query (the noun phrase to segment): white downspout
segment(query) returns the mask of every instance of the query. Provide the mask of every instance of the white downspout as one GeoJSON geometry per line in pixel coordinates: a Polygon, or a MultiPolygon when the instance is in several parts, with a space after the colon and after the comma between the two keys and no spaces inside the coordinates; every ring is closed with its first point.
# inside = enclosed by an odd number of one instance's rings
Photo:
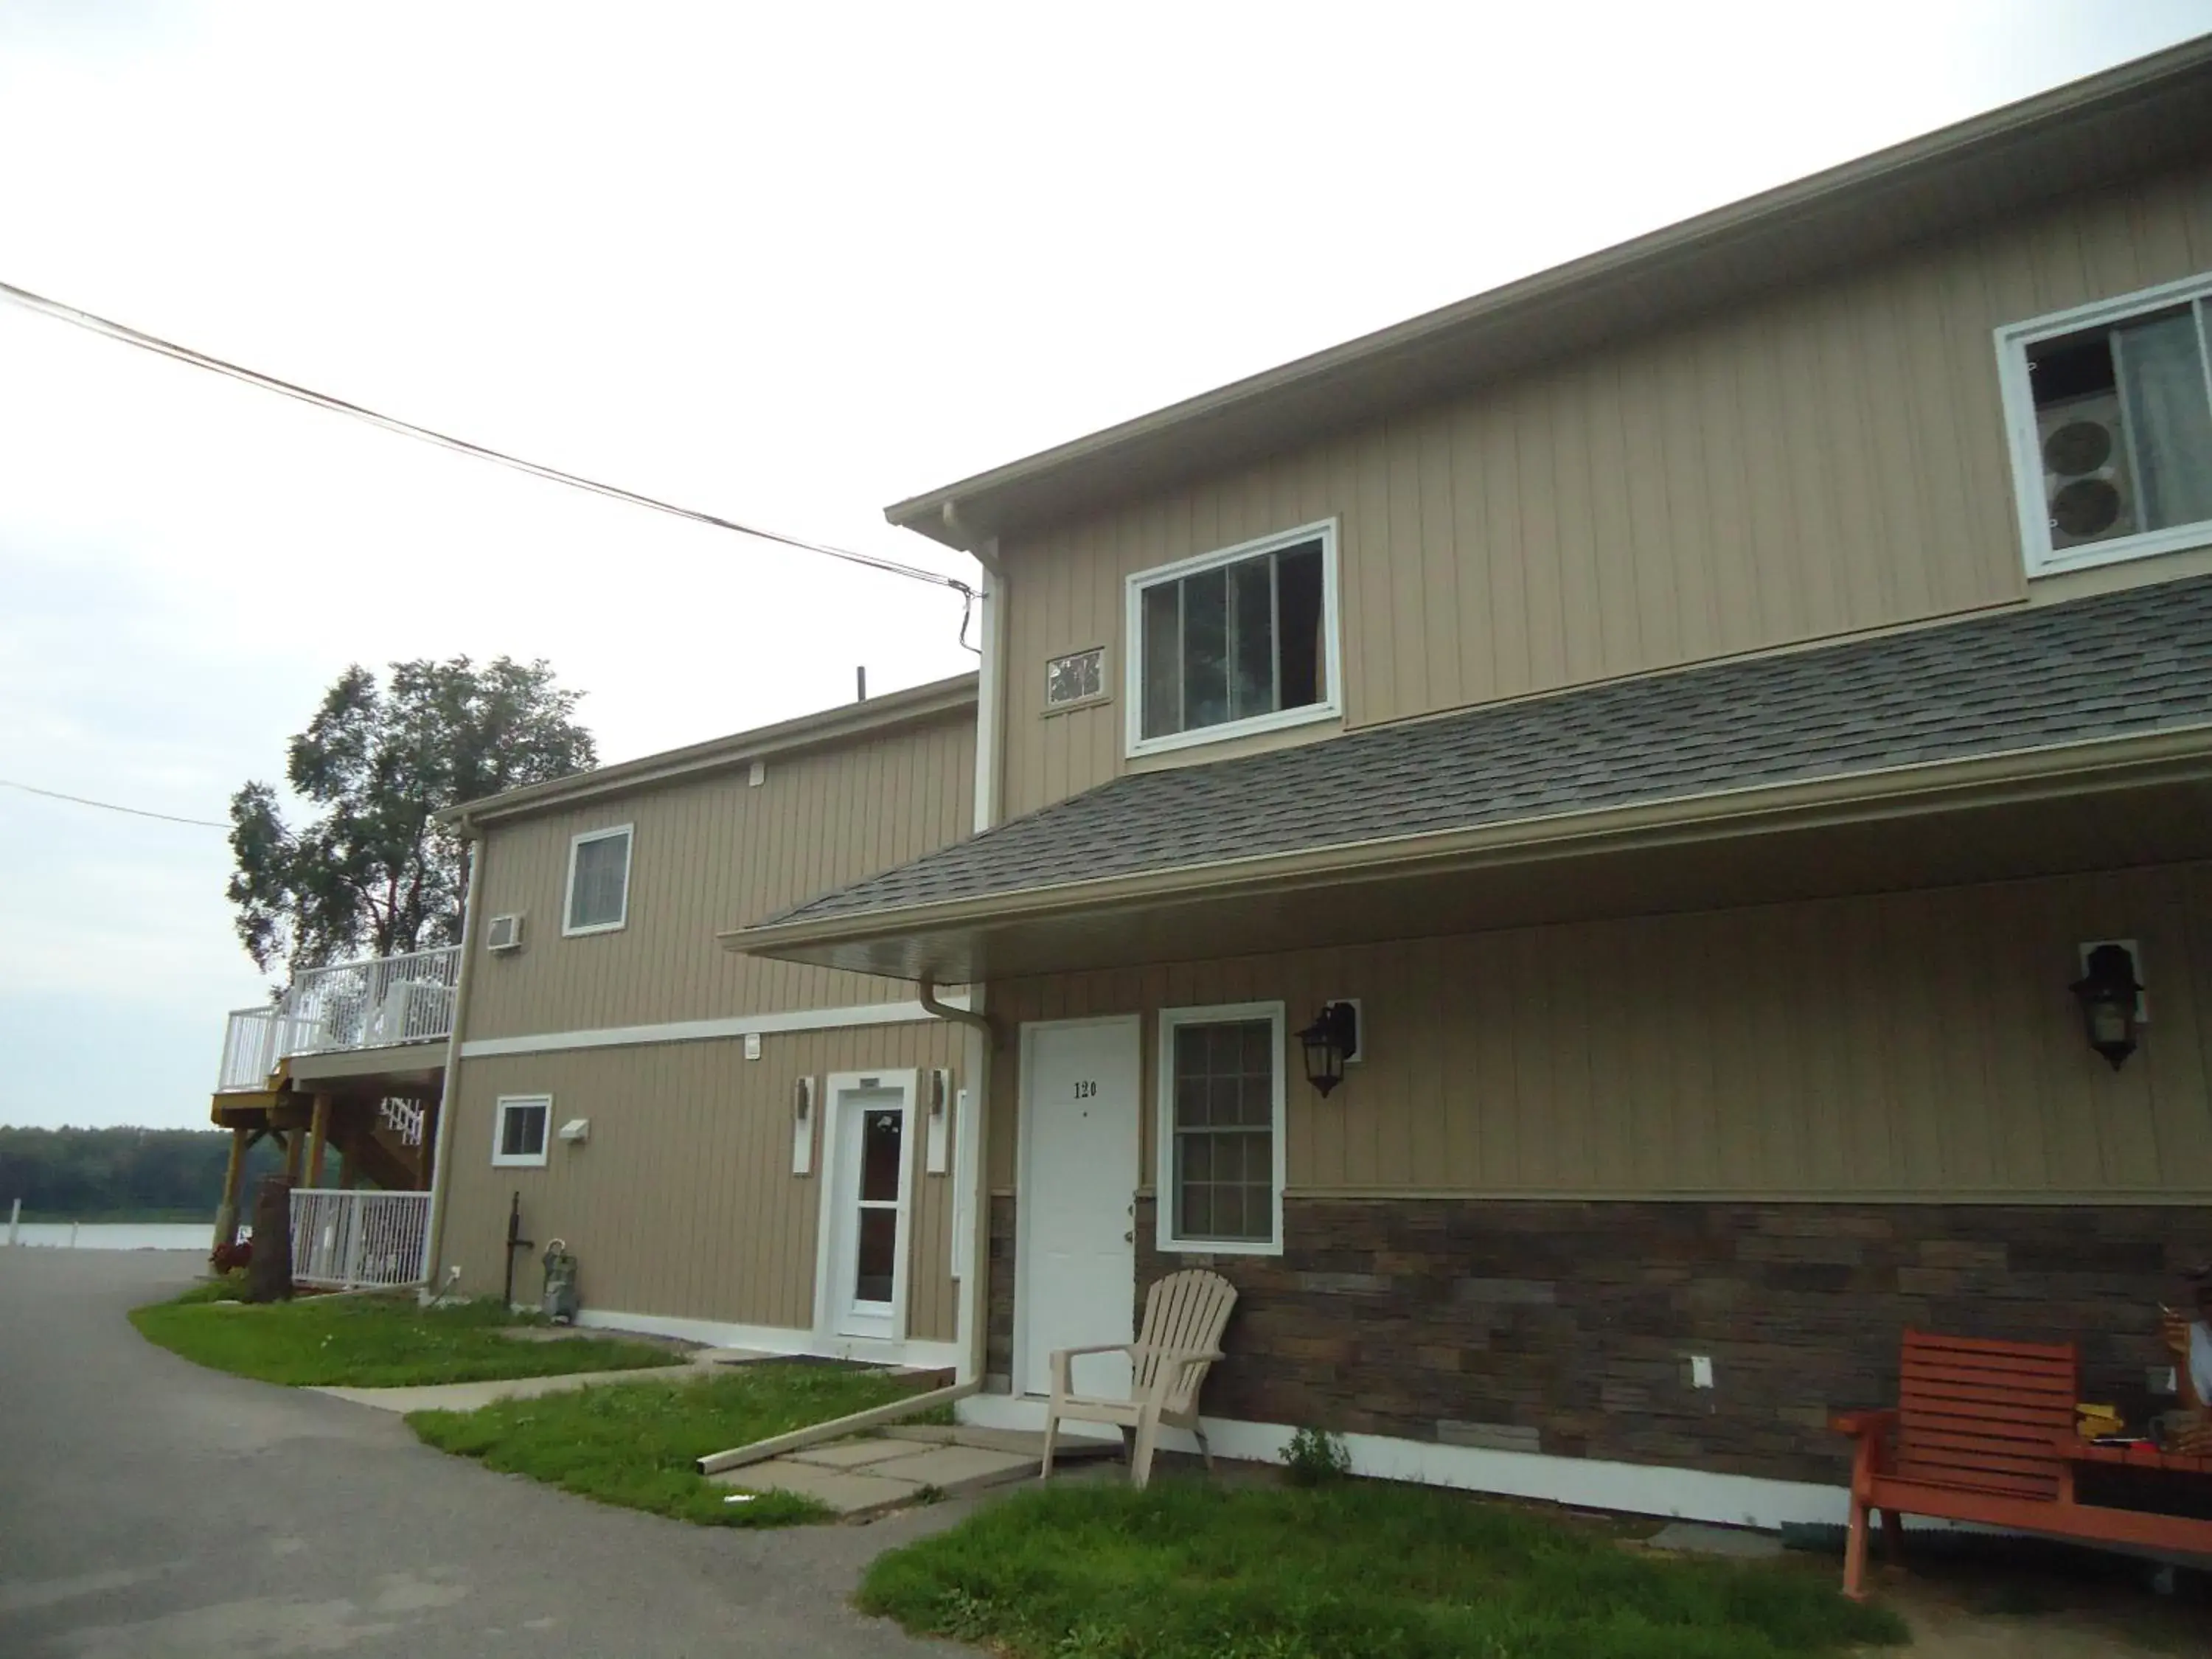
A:
{"type": "MultiPolygon", "coordinates": [[[[988,985],[970,984],[968,1009],[955,1009],[939,1001],[931,978],[925,976],[919,988],[922,1006],[934,1015],[967,1026],[968,1109],[956,1117],[954,1170],[963,1188],[956,1206],[955,1240],[962,1266],[956,1338],[963,1358],[955,1376],[960,1382],[981,1382],[988,1362],[988,1188],[987,1131],[991,1110],[991,1066],[995,1037],[988,1014],[988,985]]],[[[975,785],[972,834],[981,834],[998,822],[1002,766],[1006,578],[995,538],[961,532],[960,538],[982,568],[975,785]]],[[[948,528],[964,532],[955,508],[948,502],[942,514],[948,528]]]]}
{"type": "Polygon", "coordinates": [[[453,1023],[446,1050],[433,1151],[432,1187],[425,1221],[422,1298],[434,1299],[442,1287],[441,1251],[453,1120],[456,1098],[455,1083],[470,991],[473,980],[473,953],[471,947],[476,933],[478,899],[487,844],[465,821],[458,826],[468,844],[469,872],[465,896],[459,971],[455,989],[453,1023]]]}

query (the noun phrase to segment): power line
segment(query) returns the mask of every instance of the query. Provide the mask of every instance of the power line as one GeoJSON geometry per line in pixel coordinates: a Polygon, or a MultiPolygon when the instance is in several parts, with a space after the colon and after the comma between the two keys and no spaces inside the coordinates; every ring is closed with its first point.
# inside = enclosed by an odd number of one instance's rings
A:
{"type": "Polygon", "coordinates": [[[90,799],[36,787],[7,779],[0,779],[0,786],[46,798],[125,814],[183,824],[228,830],[233,827],[228,823],[200,819],[154,811],[90,799]]]}
{"type": "Polygon", "coordinates": [[[0,296],[35,313],[125,343],[409,437],[544,479],[692,521],[957,592],[972,605],[975,594],[970,585],[943,574],[884,557],[789,536],[569,472],[416,424],[210,355],[0,281],[0,296]]]}

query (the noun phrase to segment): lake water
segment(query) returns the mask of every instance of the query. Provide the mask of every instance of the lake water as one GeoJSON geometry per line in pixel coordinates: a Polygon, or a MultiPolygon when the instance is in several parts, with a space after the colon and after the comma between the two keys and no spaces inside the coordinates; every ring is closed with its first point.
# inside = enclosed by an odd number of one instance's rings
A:
{"type": "MultiPolygon", "coordinates": [[[[74,1232],[76,1249],[132,1250],[140,1249],[206,1251],[212,1243],[213,1222],[185,1224],[121,1224],[20,1223],[18,1229],[18,1243],[24,1247],[70,1248],[74,1232]]],[[[5,1206],[0,1205],[0,1248],[5,1248],[8,1232],[5,1206]]]]}

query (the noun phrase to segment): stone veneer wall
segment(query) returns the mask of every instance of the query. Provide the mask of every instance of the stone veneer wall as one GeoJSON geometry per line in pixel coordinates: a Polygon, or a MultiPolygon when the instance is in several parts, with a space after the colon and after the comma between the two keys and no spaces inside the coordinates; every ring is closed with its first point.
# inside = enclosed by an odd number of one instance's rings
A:
{"type": "Polygon", "coordinates": [[[1014,1294],[1015,1200],[1010,1195],[994,1194],[988,1200],[988,1291],[985,1376],[986,1392],[1008,1393],[1012,1387],[1014,1294]]]}
{"type": "MultiPolygon", "coordinates": [[[[1847,1446],[1825,1427],[1831,1409],[1894,1402],[1899,1335],[1909,1326],[1973,1335],[2081,1343],[2084,1398],[2119,1403],[2136,1423],[2152,1408],[2146,1370],[2168,1362],[2156,1339],[2158,1304],[2182,1299],[2181,1270],[2212,1258],[2212,1211],[2203,1207],[1286,1199],[1285,1256],[1217,1255],[1207,1263],[1237,1285],[1241,1298],[1203,1402],[1209,1416],[1832,1484],[1848,1479],[1847,1446]],[[1687,1355],[1712,1356],[1717,1387],[1691,1388],[1687,1355]]],[[[1010,1370],[1014,1200],[1000,1196],[992,1201],[989,1369],[1002,1387],[1010,1370]]],[[[1157,1254],[1152,1201],[1139,1200],[1138,1291],[1162,1273],[1207,1259],[1157,1254]]]]}

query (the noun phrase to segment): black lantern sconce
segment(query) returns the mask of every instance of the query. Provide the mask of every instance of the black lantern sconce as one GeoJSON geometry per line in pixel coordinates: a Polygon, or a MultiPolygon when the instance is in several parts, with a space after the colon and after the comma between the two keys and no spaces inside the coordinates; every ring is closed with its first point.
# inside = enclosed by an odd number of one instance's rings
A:
{"type": "Polygon", "coordinates": [[[1307,1079],[1324,1098],[1343,1080],[1346,1064],[1360,1057],[1359,1011],[1357,1003],[1343,1000],[1327,1002],[1313,1023],[1299,1032],[1307,1079]]]}
{"type": "Polygon", "coordinates": [[[2136,956],[2125,943],[2107,941],[2086,949],[2083,975],[2069,988],[2081,1005],[2088,1044],[2118,1071],[2136,1048],[2142,986],[2137,979],[2136,956]]]}

